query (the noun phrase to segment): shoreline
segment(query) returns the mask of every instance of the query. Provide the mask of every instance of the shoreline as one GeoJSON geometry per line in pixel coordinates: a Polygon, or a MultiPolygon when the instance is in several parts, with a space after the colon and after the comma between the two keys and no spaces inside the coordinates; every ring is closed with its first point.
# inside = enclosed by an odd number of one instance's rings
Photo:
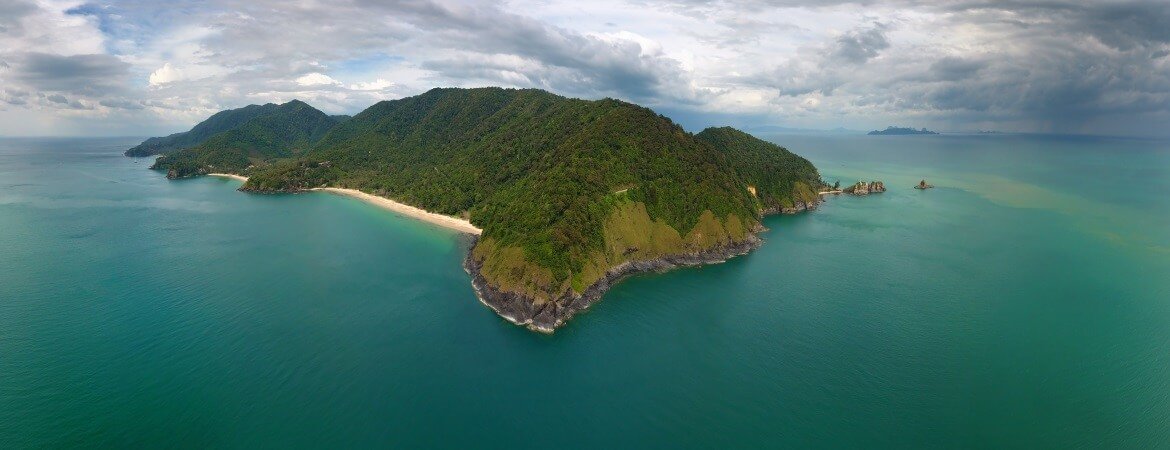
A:
{"type": "MultiPolygon", "coordinates": [[[[609,268],[601,279],[589,286],[580,295],[570,291],[537,305],[533,299],[524,295],[502,290],[491,285],[481,272],[482,261],[474,258],[470,249],[464,259],[463,268],[472,278],[471,283],[477,299],[500,317],[513,324],[540,333],[551,334],[564,325],[575,315],[586,310],[600,300],[609,289],[628,277],[650,272],[663,273],[677,268],[701,266],[721,263],[733,258],[747,254],[761,247],[765,240],[759,235],[767,230],[759,223],[743,241],[729,242],[705,250],[668,255],[648,260],[628,261],[609,268]]],[[[825,200],[819,199],[811,203],[797,202],[797,207],[762,211],[764,216],[778,214],[791,215],[815,210],[825,200]]]]}
{"type": "MultiPolygon", "coordinates": [[[[377,196],[353,189],[325,187],[308,189],[308,191],[321,191],[354,198],[381,208],[418,220],[449,229],[472,235],[480,235],[482,230],[465,220],[428,211],[383,197],[377,196]]],[[[224,173],[209,173],[205,175],[234,179],[245,183],[249,178],[240,175],[224,173]]]]}
{"type": "Polygon", "coordinates": [[[601,279],[593,283],[580,294],[569,292],[538,305],[529,297],[493,287],[481,273],[482,261],[475,260],[470,250],[464,260],[464,269],[472,278],[472,286],[478,300],[506,321],[536,332],[551,334],[564,325],[575,315],[586,310],[601,299],[608,290],[626,278],[639,274],[652,272],[661,273],[678,268],[700,266],[722,263],[729,259],[749,253],[762,245],[764,240],[757,235],[764,229],[758,226],[744,241],[729,243],[705,250],[665,256],[648,260],[628,261],[610,268],[601,279]]]}
{"type": "Polygon", "coordinates": [[[213,176],[233,179],[238,181],[245,182],[249,179],[248,178],[240,175],[224,173],[209,173],[206,175],[213,176]]]}
{"type": "Polygon", "coordinates": [[[466,220],[431,212],[383,197],[377,196],[353,189],[329,187],[308,189],[311,191],[318,191],[351,197],[400,214],[405,216],[460,232],[473,235],[480,235],[483,231],[466,220]]]}
{"type": "MultiPolygon", "coordinates": [[[[628,261],[610,268],[601,279],[589,286],[580,294],[566,292],[556,298],[537,305],[533,299],[521,294],[501,290],[491,285],[481,273],[482,262],[474,259],[470,250],[464,258],[463,268],[470,276],[474,294],[479,302],[510,323],[541,333],[552,334],[574,316],[600,301],[608,290],[627,277],[648,272],[665,272],[673,269],[722,263],[729,259],[746,254],[762,246],[764,240],[758,235],[766,229],[758,224],[743,241],[726,243],[706,250],[664,256],[650,260],[628,261]]],[[[299,191],[304,192],[320,191],[353,198],[405,216],[472,236],[472,247],[483,231],[466,220],[431,212],[386,198],[347,188],[321,187],[299,191]]],[[[816,200],[807,203],[798,201],[792,208],[767,208],[760,212],[762,216],[777,214],[789,215],[815,210],[827,195],[840,194],[840,191],[821,191],[816,200]]],[[[209,175],[247,181],[247,177],[232,174],[209,173],[209,175]]]]}

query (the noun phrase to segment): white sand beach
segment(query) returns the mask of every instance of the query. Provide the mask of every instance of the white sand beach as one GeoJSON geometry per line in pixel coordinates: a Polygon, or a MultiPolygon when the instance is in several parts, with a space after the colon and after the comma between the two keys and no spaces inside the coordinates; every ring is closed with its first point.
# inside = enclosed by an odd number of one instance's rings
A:
{"type": "Polygon", "coordinates": [[[385,198],[365,193],[358,190],[326,187],[327,188],[315,188],[310,190],[328,192],[340,195],[350,196],[406,216],[465,233],[477,235],[481,234],[482,230],[472,225],[469,221],[441,214],[434,213],[385,198]]]}
{"type": "Polygon", "coordinates": [[[213,176],[222,177],[234,179],[242,182],[246,182],[248,178],[238,175],[234,174],[218,173],[210,173],[206,175],[213,176]]]}
{"type": "MultiPolygon", "coordinates": [[[[335,188],[328,187],[324,188],[314,188],[309,190],[328,192],[352,197],[409,217],[465,233],[477,235],[481,234],[482,230],[474,226],[468,221],[454,217],[434,213],[386,198],[373,195],[353,189],[335,188]]],[[[239,175],[220,173],[209,173],[210,176],[224,177],[246,182],[248,178],[239,175]]]]}

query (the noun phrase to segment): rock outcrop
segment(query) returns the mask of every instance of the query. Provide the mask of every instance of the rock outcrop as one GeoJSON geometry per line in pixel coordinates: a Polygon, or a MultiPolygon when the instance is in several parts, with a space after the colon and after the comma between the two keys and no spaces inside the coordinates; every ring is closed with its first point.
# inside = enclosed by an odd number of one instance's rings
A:
{"type": "Polygon", "coordinates": [[[810,201],[795,200],[792,206],[774,205],[765,206],[761,212],[762,217],[776,214],[797,214],[802,212],[815,210],[824,200],[822,196],[817,195],[815,199],[810,201]]]}
{"type": "Polygon", "coordinates": [[[845,188],[842,192],[853,195],[868,195],[872,193],[878,193],[885,192],[885,188],[883,182],[879,181],[866,182],[864,181],[859,181],[859,182],[851,186],[845,188]]]}
{"type": "Polygon", "coordinates": [[[606,291],[623,278],[637,273],[666,271],[676,267],[693,266],[722,262],[730,258],[748,253],[762,245],[762,240],[755,234],[763,229],[759,228],[742,241],[700,252],[679,254],[648,260],[626,262],[612,268],[599,280],[591,285],[580,295],[569,290],[555,299],[538,303],[533,299],[517,293],[502,290],[492,286],[482,274],[482,261],[473,258],[473,252],[469,252],[464,262],[465,271],[472,277],[472,284],[479,300],[506,320],[538,332],[551,333],[578,312],[583,311],[598,301],[606,291]]]}
{"type": "Polygon", "coordinates": [[[820,202],[819,198],[817,201],[806,202],[797,200],[792,207],[781,207],[778,212],[781,214],[795,214],[806,211],[816,209],[820,202]]]}

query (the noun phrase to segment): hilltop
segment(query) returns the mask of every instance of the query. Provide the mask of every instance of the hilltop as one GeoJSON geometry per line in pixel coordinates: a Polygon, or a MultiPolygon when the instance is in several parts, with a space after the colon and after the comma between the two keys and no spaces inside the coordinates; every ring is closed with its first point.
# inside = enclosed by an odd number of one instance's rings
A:
{"type": "Polygon", "coordinates": [[[726,154],[728,162],[747,184],[749,190],[756,196],[764,214],[801,211],[814,206],[819,200],[818,191],[820,179],[819,173],[812,163],[773,143],[761,140],[749,134],[731,127],[703,129],[696,137],[726,154]]]}
{"type": "Polygon", "coordinates": [[[324,134],[339,123],[337,118],[326,114],[299,100],[295,100],[268,108],[266,113],[252,118],[236,127],[210,136],[192,147],[172,152],[158,158],[152,168],[167,171],[169,178],[182,178],[212,172],[238,173],[246,171],[249,167],[268,163],[278,159],[291,157],[309,150],[324,134]]]}
{"type": "Polygon", "coordinates": [[[239,127],[251,119],[270,113],[276,109],[279,105],[269,103],[264,105],[251,105],[241,108],[222,111],[215,114],[195,126],[189,131],[172,134],[164,137],[152,137],[137,146],[129,149],[124,153],[126,156],[139,157],[164,154],[198,145],[213,135],[239,127]]]}

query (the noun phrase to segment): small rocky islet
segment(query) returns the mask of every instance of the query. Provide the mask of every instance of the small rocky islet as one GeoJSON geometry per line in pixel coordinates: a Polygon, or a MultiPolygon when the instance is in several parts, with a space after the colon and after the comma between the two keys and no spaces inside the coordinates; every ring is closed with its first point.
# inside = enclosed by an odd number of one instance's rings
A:
{"type": "Polygon", "coordinates": [[[872,193],[881,193],[886,191],[883,181],[872,181],[868,182],[864,181],[860,181],[843,189],[842,191],[847,194],[861,196],[868,195],[872,193]]]}

